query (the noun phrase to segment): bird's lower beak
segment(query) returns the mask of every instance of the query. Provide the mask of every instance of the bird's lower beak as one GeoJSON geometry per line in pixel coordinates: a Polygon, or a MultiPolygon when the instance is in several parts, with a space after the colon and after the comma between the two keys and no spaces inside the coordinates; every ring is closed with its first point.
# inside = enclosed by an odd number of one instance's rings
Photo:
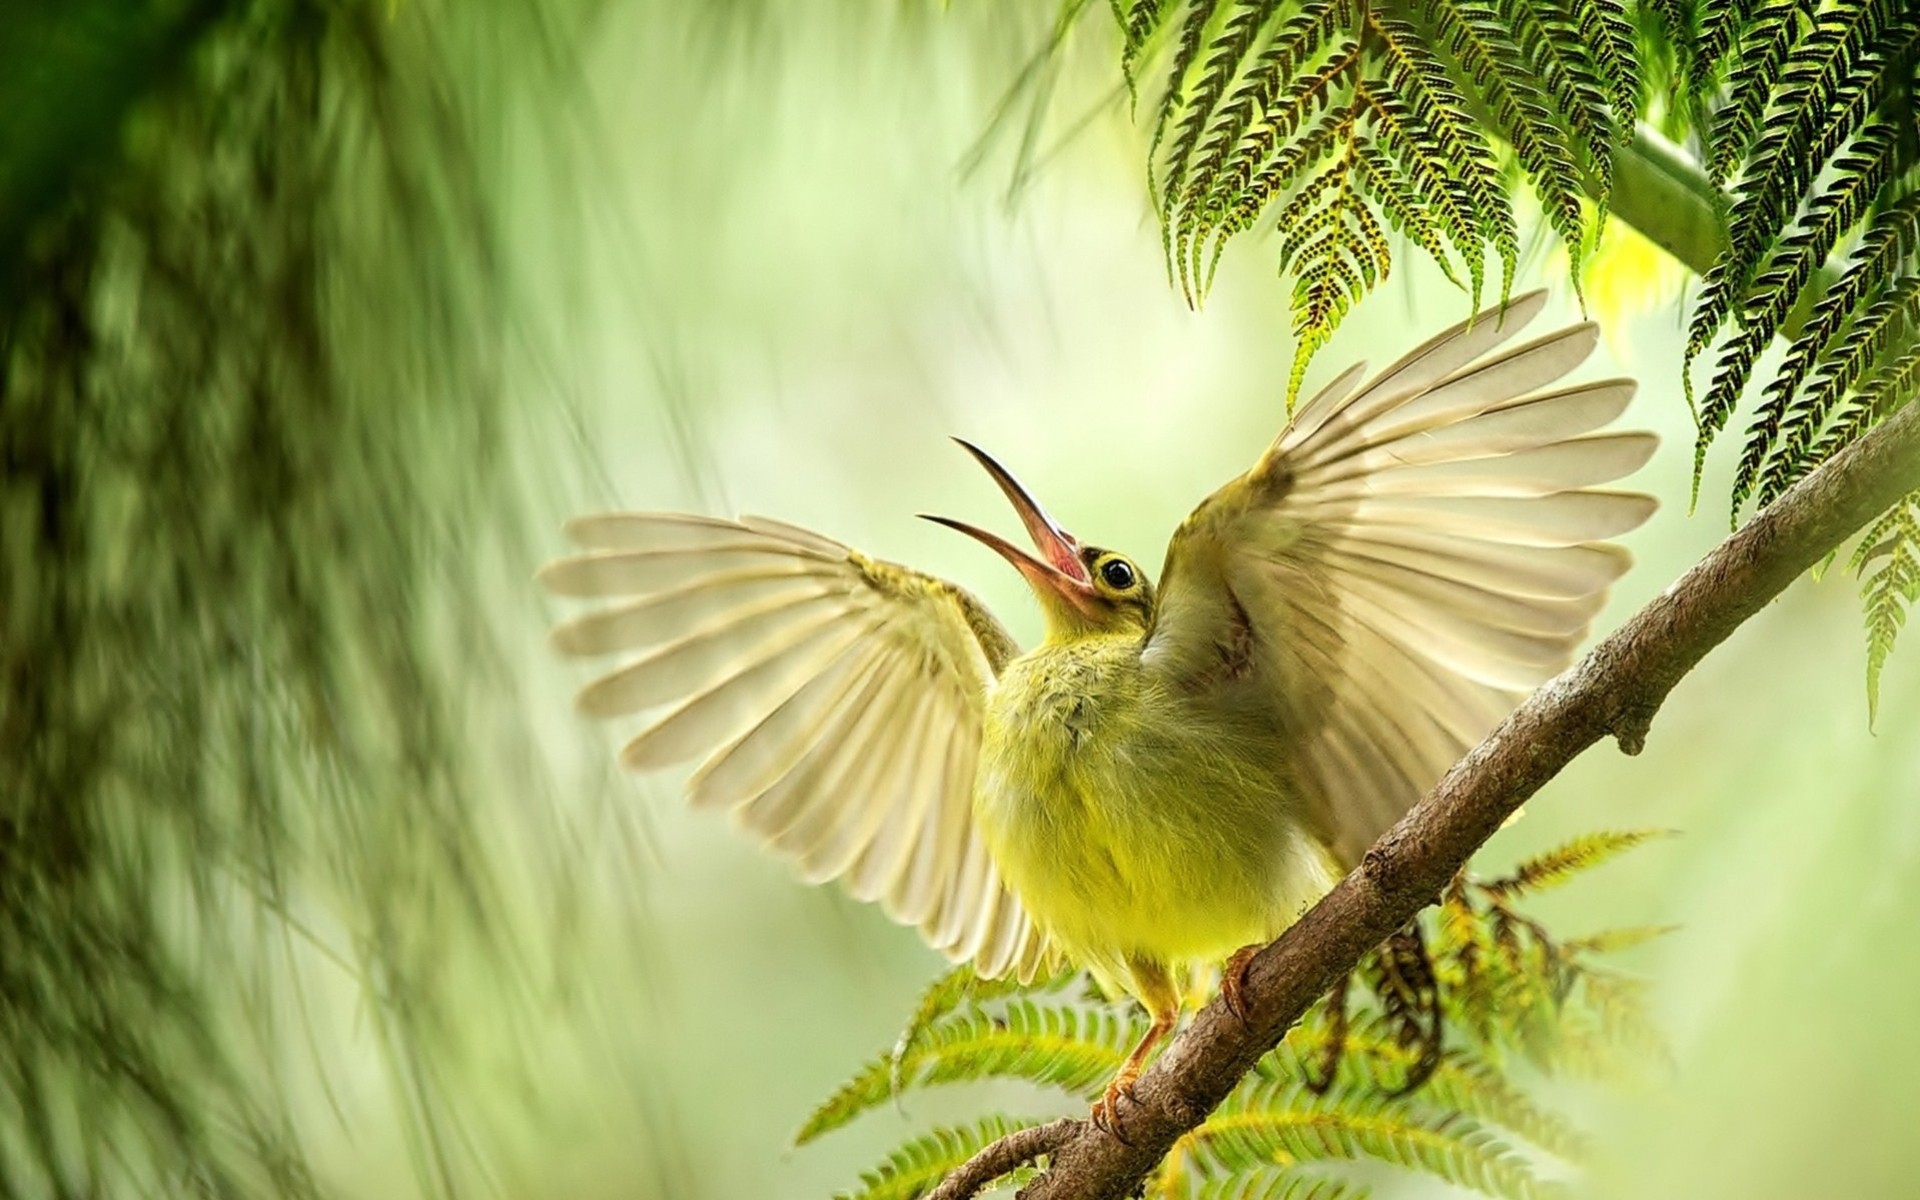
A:
{"type": "Polygon", "coordinates": [[[997,552],[1015,566],[1043,598],[1051,594],[1084,611],[1098,598],[1092,587],[1089,574],[1080,559],[1078,541],[1059,527],[1012,473],[979,448],[961,439],[955,439],[987,470],[1009,500],[1033,540],[1038,556],[1030,554],[990,531],[950,518],[922,514],[927,519],[969,535],[997,552]]]}

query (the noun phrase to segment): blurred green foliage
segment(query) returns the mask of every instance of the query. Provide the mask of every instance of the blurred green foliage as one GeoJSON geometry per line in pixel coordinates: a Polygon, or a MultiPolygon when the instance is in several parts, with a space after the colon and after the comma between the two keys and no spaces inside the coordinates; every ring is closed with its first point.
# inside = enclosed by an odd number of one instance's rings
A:
{"type": "Polygon", "coordinates": [[[316,1187],[272,1065],[306,1022],[286,981],[300,956],[329,954],[358,984],[428,1179],[454,1181],[452,1074],[464,1059],[453,1010],[472,999],[462,962],[490,962],[506,995],[524,967],[502,898],[510,863],[531,862],[561,895],[568,878],[523,850],[554,838],[538,802],[543,780],[525,743],[478,736],[511,692],[491,614],[462,597],[498,585],[502,550],[515,560],[517,504],[497,500],[505,470],[501,344],[517,328],[502,271],[494,127],[564,45],[562,28],[503,6],[471,20],[414,5],[263,0],[222,5],[155,2],[38,9],[4,21],[0,74],[9,100],[0,189],[0,881],[0,1193],[62,1196],[145,1188],[218,1195],[305,1194],[316,1187]],[[510,56],[474,37],[522,39],[510,56]]]}
{"type": "MultiPolygon", "coordinates": [[[[1562,942],[1520,911],[1517,902],[1567,882],[1653,835],[1636,831],[1583,835],[1491,879],[1457,878],[1438,909],[1386,942],[1306,1015],[1197,1129],[1180,1139],[1146,1185],[1152,1196],[1216,1198],[1302,1194],[1360,1197],[1380,1167],[1395,1167],[1436,1182],[1509,1200],[1564,1194],[1552,1176],[1585,1159],[1587,1139],[1565,1116],[1538,1102],[1515,1067],[1549,1078],[1629,1080],[1659,1067],[1666,1051],[1648,1016],[1644,984],[1593,960],[1613,949],[1638,944],[1659,930],[1619,930],[1562,942]]],[[[901,1037],[816,1108],[795,1137],[803,1145],[919,1088],[996,1079],[1025,1080],[1093,1103],[1147,1026],[1137,1005],[1106,1002],[1085,978],[1070,970],[1026,989],[1006,980],[979,981],[963,966],[929,987],[901,1037]]],[[[923,1192],[994,1139],[1041,1121],[995,1112],[983,1120],[917,1134],[892,1150],[843,1200],[904,1200],[923,1192]]],[[[1017,1171],[999,1186],[1019,1186],[1025,1175],[1017,1171]]]]}
{"type": "MultiPolygon", "coordinates": [[[[0,1194],[264,1194],[740,1197],[826,1195],[909,1133],[985,1111],[1068,1112],[1077,1102],[1017,1085],[931,1092],[794,1152],[792,1129],[895,1025],[940,964],[877,913],[796,885],[717,822],[675,808],[670,783],[604,790],[604,747],[581,748],[526,579],[558,543],[539,532],[590,503],[775,512],[967,583],[1027,635],[1036,625],[1015,577],[910,517],[918,509],[985,517],[997,502],[943,435],[965,433],[1013,463],[1070,525],[1148,560],[1192,502],[1245,463],[1283,420],[1287,306],[1260,253],[1225,257],[1204,318],[1169,290],[1110,29],[1044,54],[1056,14],[1045,6],[816,3],[546,7],[264,0],[258,3],[7,6],[0,16],[0,340],[0,1194]],[[1009,87],[1045,84],[1051,105],[1018,119],[982,139],[1009,87]]],[[[1591,1128],[1591,1191],[1606,1196],[1897,1194],[1907,1179],[1902,1119],[1920,1104],[1900,1002],[1919,978],[1901,923],[1920,901],[1920,687],[1897,659],[1885,670],[1878,738],[1862,726],[1848,595],[1803,584],[1681,685],[1638,760],[1600,753],[1578,763],[1487,854],[1499,863],[1605,824],[1686,830],[1540,907],[1555,932],[1679,923],[1679,932],[1621,953],[1648,977],[1675,1068],[1645,1089],[1548,1097],[1591,1128]]],[[[1680,442],[1694,430],[1673,378],[1685,345],[1667,285],[1623,254],[1615,222],[1595,267],[1645,311],[1609,318],[1607,366],[1647,382],[1635,419],[1680,442]]],[[[1390,360],[1414,327],[1455,319],[1459,297],[1401,247],[1401,285],[1358,310],[1322,356],[1390,360]]],[[[1642,535],[1614,616],[1643,603],[1718,536],[1673,502],[1642,535]]],[[[1663,453],[1639,485],[1677,500],[1690,464],[1663,453]]]]}

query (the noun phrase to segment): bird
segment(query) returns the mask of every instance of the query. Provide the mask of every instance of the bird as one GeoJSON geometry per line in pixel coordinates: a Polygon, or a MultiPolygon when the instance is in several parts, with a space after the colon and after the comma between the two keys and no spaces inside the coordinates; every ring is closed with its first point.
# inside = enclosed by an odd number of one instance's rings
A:
{"type": "Polygon", "coordinates": [[[928,518],[987,545],[1025,578],[1044,618],[1044,638],[1024,651],[981,601],[962,587],[774,518],[614,511],[567,522],[575,551],[537,574],[552,594],[602,602],[554,627],[551,642],[562,655],[620,659],[579,691],[577,708],[593,718],[643,717],[618,759],[640,773],[696,762],[684,791],[694,807],[723,809],[812,884],[835,880],[982,977],[1032,979],[1072,966],[1143,1004],[1151,1024],[1094,1105],[1092,1119],[1110,1130],[1150,1055],[1181,1017],[1187,981],[1217,967],[1230,1004],[1250,951],[1280,935],[1530,690],[1566,667],[1631,556],[1611,540],[1640,526],[1657,507],[1653,497],[1605,488],[1646,463],[1658,444],[1652,433],[1607,430],[1635,393],[1630,378],[1554,387],[1591,353],[1599,335],[1590,321],[1513,345],[1547,300],[1533,291],[1439,333],[1369,380],[1358,363],[1298,407],[1252,467],[1205,498],[1173,533],[1156,583],[1134,559],[1067,533],[1010,471],[980,448],[961,441],[1013,506],[1033,549],[952,517],[928,518]]]}

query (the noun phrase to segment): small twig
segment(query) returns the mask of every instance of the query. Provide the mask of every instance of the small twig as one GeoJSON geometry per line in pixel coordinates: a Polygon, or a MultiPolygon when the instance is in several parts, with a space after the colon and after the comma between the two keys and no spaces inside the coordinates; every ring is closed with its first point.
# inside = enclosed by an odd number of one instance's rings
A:
{"type": "MultiPolygon", "coordinates": [[[[1044,1152],[1053,1154],[1050,1168],[1021,1193],[1024,1200],[1121,1200],[1135,1190],[1181,1136],[1198,1126],[1319,997],[1372,949],[1438,897],[1471,856],[1512,813],[1586,748],[1611,735],[1634,751],[1670,690],[1714,647],[1866,523],[1920,485],[1920,400],[1915,400],[1812,472],[1730,537],[1570,669],[1525,701],[1368,851],[1362,863],[1280,938],[1253,957],[1240,994],[1245,1021],[1218,999],[1204,1008],[1135,1085],[1136,1102],[1122,1113],[1130,1141],[1124,1144],[1083,1122],[1062,1121],[995,1143],[955,1174],[979,1181],[975,1163],[993,1168],[994,1178],[1044,1152]]],[[[965,1200],[983,1182],[936,1190],[941,1200],[965,1200]]]]}
{"type": "Polygon", "coordinates": [[[1061,1118],[1052,1122],[1019,1130],[990,1144],[953,1171],[927,1196],[926,1200],[969,1200],[991,1183],[1021,1166],[1053,1152],[1059,1146],[1080,1132],[1087,1122],[1072,1118],[1061,1118]]]}

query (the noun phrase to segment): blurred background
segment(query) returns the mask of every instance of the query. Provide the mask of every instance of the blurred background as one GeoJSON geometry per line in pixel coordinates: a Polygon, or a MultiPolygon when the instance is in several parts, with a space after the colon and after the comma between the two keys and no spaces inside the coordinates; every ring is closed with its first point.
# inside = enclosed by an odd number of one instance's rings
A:
{"type": "MultiPolygon", "coordinates": [[[[0,730],[7,812],[0,824],[0,1195],[162,1194],[824,1197],[925,1121],[983,1108],[980,1092],[924,1096],[797,1151],[790,1137],[813,1105],[893,1038],[943,963],[911,933],[831,891],[802,888],[717,817],[680,808],[677,778],[616,778],[609,732],[570,713],[581,672],[546,651],[551,612],[530,583],[568,514],[610,506],[772,514],[966,584],[1027,639],[1038,619],[1014,573],[916,511],[1005,526],[1003,502],[947,435],[974,439],[1016,470],[1069,529],[1153,563],[1188,507],[1251,460],[1285,420],[1287,299],[1261,246],[1234,247],[1202,312],[1170,288],[1109,30],[1091,20],[1051,59],[1048,6],[599,0],[519,14],[502,5],[288,3],[0,8],[0,257],[6,280],[0,730]]],[[[1840,579],[1800,582],[1680,685],[1639,758],[1593,749],[1484,850],[1488,870],[1592,828],[1679,829],[1541,903],[1556,932],[1670,922],[1680,929],[1635,951],[1672,1048],[1637,1087],[1563,1089],[1597,1141],[1590,1196],[1902,1194],[1909,1185],[1920,1029],[1905,1013],[1920,975],[1920,666],[1897,652],[1869,730],[1855,591],[1840,579]]],[[[1687,276],[1614,221],[1586,289],[1606,338],[1584,375],[1640,379],[1632,420],[1666,439],[1635,485],[1663,498],[1597,633],[1646,602],[1725,534],[1726,452],[1687,512],[1692,425],[1678,385],[1687,276]]],[[[1466,298],[1411,252],[1314,362],[1309,389],[1357,358],[1381,364],[1467,310],[1466,298]]],[[[1515,287],[1552,286],[1551,321],[1579,319],[1563,258],[1541,237],[1515,287]]],[[[1434,1184],[1385,1175],[1379,1195],[1426,1194],[1434,1184]]],[[[1035,1092],[1023,1111],[1073,1106],[1035,1092]]]]}

